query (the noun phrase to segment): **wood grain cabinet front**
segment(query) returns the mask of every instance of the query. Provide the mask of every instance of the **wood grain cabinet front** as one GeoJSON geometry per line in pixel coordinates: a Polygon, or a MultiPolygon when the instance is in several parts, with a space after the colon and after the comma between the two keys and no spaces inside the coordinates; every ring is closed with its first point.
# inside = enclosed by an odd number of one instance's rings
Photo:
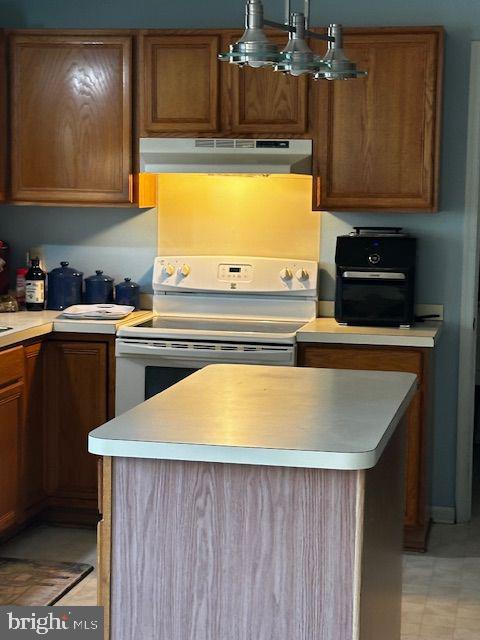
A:
{"type": "Polygon", "coordinates": [[[25,371],[25,423],[23,436],[21,469],[22,479],[22,503],[23,519],[27,520],[32,517],[44,507],[44,501],[46,497],[44,476],[45,468],[46,444],[46,431],[45,396],[47,380],[45,373],[45,345],[44,340],[26,345],[23,350],[25,371]]]}
{"type": "Polygon", "coordinates": [[[6,133],[8,129],[7,122],[7,95],[6,91],[7,85],[6,41],[5,32],[0,29],[0,131],[2,132],[0,135],[0,202],[6,201],[7,195],[7,137],[6,133]]]}
{"type": "Polygon", "coordinates": [[[220,35],[202,34],[146,34],[141,35],[139,76],[140,80],[140,120],[139,127],[142,136],[173,135],[188,135],[192,136],[219,131],[220,95],[218,54],[220,50],[220,35]]]}
{"type": "MultiPolygon", "coordinates": [[[[243,68],[219,62],[218,54],[241,36],[242,32],[221,30],[212,31],[192,30],[188,31],[149,31],[141,33],[139,51],[139,130],[141,136],[176,136],[180,137],[213,136],[304,137],[308,128],[307,105],[307,78],[295,78],[276,73],[271,69],[259,69],[243,68]]],[[[286,36],[273,34],[269,37],[280,46],[286,42],[286,36]]]]}
{"type": "Polygon", "coordinates": [[[24,384],[23,351],[21,346],[0,352],[0,534],[14,528],[21,516],[21,469],[21,453],[24,419],[24,384]]]}
{"type": "Polygon", "coordinates": [[[47,481],[51,519],[81,523],[82,512],[89,523],[97,515],[97,458],[88,452],[88,432],[112,418],[110,398],[110,376],[112,372],[111,347],[108,341],[70,340],[53,337],[46,344],[46,367],[48,374],[48,381],[46,397],[47,429],[47,481]]]}
{"type": "Polygon", "coordinates": [[[74,35],[67,32],[63,35],[15,32],[10,37],[11,75],[10,79],[11,145],[11,199],[15,202],[98,205],[128,204],[131,198],[132,144],[132,37],[90,33],[74,35]]]}
{"type": "Polygon", "coordinates": [[[377,347],[310,344],[299,344],[298,361],[299,366],[341,369],[411,372],[417,375],[419,387],[407,412],[407,445],[405,479],[405,496],[404,543],[405,548],[420,551],[425,550],[430,518],[427,511],[426,498],[426,457],[427,441],[431,417],[430,406],[431,390],[430,378],[431,362],[430,349],[399,347],[377,347]]]}
{"type": "MultiPolygon", "coordinates": [[[[264,137],[268,134],[277,137],[302,137],[307,134],[308,124],[307,94],[308,88],[307,77],[295,77],[274,72],[272,68],[255,69],[222,63],[223,85],[223,100],[222,107],[223,129],[234,134],[264,137]]],[[[227,50],[229,45],[237,40],[243,34],[239,32],[231,32],[223,37],[223,49],[227,50]]],[[[287,35],[269,34],[269,40],[282,48],[286,43],[287,35]]]]}
{"type": "MultiPolygon", "coordinates": [[[[358,68],[368,72],[367,78],[338,82],[311,81],[314,115],[314,173],[316,177],[313,205],[316,210],[382,210],[435,212],[438,206],[439,142],[441,124],[442,69],[443,63],[443,29],[439,27],[406,28],[346,29],[344,39],[346,54],[358,64],[358,68]]],[[[324,51],[324,43],[312,40],[318,54],[324,51]]]]}

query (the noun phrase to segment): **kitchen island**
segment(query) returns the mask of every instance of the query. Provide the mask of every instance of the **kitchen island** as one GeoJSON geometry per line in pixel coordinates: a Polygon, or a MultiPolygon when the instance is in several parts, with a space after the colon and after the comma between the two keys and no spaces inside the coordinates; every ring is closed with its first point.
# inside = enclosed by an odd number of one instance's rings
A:
{"type": "Polygon", "coordinates": [[[99,586],[100,603],[105,606],[106,639],[183,640],[399,640],[400,614],[405,414],[417,387],[413,374],[239,365],[212,365],[201,370],[89,434],[89,451],[104,456],[99,586]]]}

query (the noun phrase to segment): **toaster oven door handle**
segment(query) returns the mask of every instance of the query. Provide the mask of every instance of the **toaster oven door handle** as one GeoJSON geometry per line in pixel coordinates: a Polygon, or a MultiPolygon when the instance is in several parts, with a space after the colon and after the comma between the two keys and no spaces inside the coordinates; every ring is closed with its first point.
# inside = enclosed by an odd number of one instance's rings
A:
{"type": "Polygon", "coordinates": [[[341,277],[348,279],[364,279],[387,280],[406,280],[406,276],[404,273],[396,272],[372,271],[364,272],[366,271],[344,271],[341,277]]]}

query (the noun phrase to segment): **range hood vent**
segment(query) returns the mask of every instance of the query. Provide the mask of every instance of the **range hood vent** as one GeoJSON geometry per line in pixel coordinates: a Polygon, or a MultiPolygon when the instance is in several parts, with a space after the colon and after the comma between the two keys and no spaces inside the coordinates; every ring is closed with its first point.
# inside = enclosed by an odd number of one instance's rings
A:
{"type": "Polygon", "coordinates": [[[205,148],[228,149],[235,149],[240,148],[255,149],[255,140],[243,139],[213,139],[201,138],[199,139],[195,139],[195,148],[205,148]]]}
{"type": "Polygon", "coordinates": [[[312,140],[266,139],[186,138],[140,138],[140,171],[146,173],[202,173],[225,174],[237,173],[256,174],[312,174],[312,140]]]}

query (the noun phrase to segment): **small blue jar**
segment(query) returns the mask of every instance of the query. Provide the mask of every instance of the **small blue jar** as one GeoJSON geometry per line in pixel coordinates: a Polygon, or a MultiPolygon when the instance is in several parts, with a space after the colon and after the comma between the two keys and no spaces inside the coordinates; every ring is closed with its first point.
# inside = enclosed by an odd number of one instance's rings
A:
{"type": "Polygon", "coordinates": [[[96,270],[95,274],[85,279],[85,304],[98,304],[113,303],[113,285],[114,279],[109,276],[104,274],[102,270],[96,270]]]}
{"type": "Polygon", "coordinates": [[[47,309],[54,310],[64,310],[70,306],[82,303],[82,295],[83,273],[73,268],[69,268],[69,262],[63,261],[60,266],[52,270],[48,275],[47,309]]]}
{"type": "Polygon", "coordinates": [[[121,305],[133,306],[135,309],[139,309],[140,289],[138,284],[131,281],[131,278],[127,277],[120,283],[115,286],[115,303],[121,305]]]}

